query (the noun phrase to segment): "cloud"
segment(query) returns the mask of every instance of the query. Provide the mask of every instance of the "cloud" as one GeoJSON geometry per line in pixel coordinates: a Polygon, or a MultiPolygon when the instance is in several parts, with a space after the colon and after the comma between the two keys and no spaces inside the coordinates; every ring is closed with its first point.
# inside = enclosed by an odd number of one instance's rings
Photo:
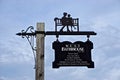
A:
{"type": "Polygon", "coordinates": [[[1,77],[0,75],[0,80],[6,80],[5,77],[1,77]]]}
{"type": "Polygon", "coordinates": [[[105,80],[114,80],[112,79],[116,80],[119,80],[120,78],[120,73],[119,75],[120,71],[119,69],[113,69],[109,71],[108,71],[107,75],[106,73],[107,79],[105,76],[105,80]]]}
{"type": "Polygon", "coordinates": [[[0,80],[34,80],[30,77],[26,76],[18,77],[11,78],[5,77],[1,77],[0,75],[0,80]]]}
{"type": "Polygon", "coordinates": [[[13,37],[13,38],[7,41],[8,42],[4,41],[6,42],[1,42],[0,44],[1,44],[0,48],[1,52],[0,57],[0,63],[18,63],[19,60],[19,63],[24,62],[30,62],[34,63],[34,59],[31,48],[30,47],[28,43],[27,44],[27,40],[22,40],[22,39],[19,40],[15,37],[13,37]],[[26,43],[20,42],[23,41],[25,42],[26,41],[26,43]]]}

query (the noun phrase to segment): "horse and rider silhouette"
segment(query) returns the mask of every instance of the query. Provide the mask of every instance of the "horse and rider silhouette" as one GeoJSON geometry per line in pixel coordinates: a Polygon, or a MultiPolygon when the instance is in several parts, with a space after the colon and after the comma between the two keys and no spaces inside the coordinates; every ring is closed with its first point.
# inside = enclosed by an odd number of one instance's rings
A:
{"type": "Polygon", "coordinates": [[[63,26],[60,30],[61,33],[66,25],[67,29],[67,31],[70,32],[69,27],[70,26],[71,26],[71,30],[72,32],[72,27],[74,27],[73,24],[73,20],[70,14],[68,14],[65,12],[64,11],[63,16],[61,19],[61,22],[63,26]]]}

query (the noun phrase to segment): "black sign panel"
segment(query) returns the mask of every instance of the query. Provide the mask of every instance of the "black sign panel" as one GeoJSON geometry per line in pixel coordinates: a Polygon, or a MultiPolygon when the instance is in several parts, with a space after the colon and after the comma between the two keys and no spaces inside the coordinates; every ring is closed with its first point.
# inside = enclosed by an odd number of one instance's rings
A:
{"type": "Polygon", "coordinates": [[[59,68],[61,66],[87,66],[89,68],[94,68],[94,62],[92,61],[91,54],[91,49],[93,49],[93,44],[92,42],[88,40],[89,41],[84,42],[80,41],[77,41],[73,43],[68,41],[61,42],[57,41],[54,41],[52,46],[55,52],[55,61],[53,63],[53,68],[59,68]]]}

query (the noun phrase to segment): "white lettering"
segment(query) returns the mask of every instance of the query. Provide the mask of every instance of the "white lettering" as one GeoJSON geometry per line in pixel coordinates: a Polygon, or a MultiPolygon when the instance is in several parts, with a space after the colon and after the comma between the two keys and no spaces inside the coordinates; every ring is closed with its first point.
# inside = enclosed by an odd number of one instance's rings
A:
{"type": "Polygon", "coordinates": [[[77,47],[70,48],[72,47],[62,47],[61,50],[64,51],[73,51],[84,52],[84,48],[83,47],[75,48],[77,47]]]}

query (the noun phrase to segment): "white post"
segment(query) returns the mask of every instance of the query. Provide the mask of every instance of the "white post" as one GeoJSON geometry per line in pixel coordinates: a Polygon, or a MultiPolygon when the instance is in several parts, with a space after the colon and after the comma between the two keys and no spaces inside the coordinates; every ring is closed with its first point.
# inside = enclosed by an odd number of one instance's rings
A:
{"type": "MultiPolygon", "coordinates": [[[[35,72],[36,76],[35,75],[36,79],[37,80],[44,80],[44,36],[45,38],[44,34],[36,34],[36,74],[35,72]]],[[[44,28],[45,24],[43,23],[37,23],[37,31],[44,31],[44,28]]]]}

